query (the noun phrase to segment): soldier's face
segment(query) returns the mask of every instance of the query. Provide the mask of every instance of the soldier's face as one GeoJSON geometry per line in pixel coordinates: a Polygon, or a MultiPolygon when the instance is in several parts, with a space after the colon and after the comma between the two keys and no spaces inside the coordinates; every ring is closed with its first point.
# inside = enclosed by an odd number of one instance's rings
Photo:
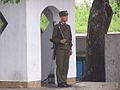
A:
{"type": "Polygon", "coordinates": [[[61,19],[61,21],[66,22],[68,21],[68,16],[62,16],[61,19]]]}

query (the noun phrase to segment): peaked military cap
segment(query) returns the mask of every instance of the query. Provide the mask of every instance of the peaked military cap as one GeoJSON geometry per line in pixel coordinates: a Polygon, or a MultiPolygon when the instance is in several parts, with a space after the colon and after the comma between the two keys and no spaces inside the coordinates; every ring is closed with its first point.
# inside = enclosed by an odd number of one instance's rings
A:
{"type": "Polygon", "coordinates": [[[60,18],[62,16],[67,16],[68,15],[68,11],[66,10],[64,11],[60,11],[59,14],[60,18]]]}

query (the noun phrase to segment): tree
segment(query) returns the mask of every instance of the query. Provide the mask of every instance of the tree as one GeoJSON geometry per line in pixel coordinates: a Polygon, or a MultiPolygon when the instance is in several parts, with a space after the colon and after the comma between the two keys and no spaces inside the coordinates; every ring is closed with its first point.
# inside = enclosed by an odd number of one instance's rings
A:
{"type": "Polygon", "coordinates": [[[91,8],[88,22],[87,40],[87,59],[86,68],[87,66],[86,71],[86,80],[93,81],[105,81],[105,54],[104,56],[105,52],[105,35],[107,34],[111,21],[113,13],[112,9],[109,3],[109,0],[94,0],[91,8]]]}
{"type": "Polygon", "coordinates": [[[13,4],[15,3],[19,3],[21,1],[19,0],[0,0],[1,1],[4,3],[8,3],[9,2],[13,4]]]}

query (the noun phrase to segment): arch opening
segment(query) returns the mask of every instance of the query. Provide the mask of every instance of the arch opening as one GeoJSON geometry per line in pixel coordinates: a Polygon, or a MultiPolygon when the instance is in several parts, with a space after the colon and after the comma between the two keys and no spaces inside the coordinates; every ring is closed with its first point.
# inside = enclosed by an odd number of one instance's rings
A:
{"type": "Polygon", "coordinates": [[[50,42],[50,39],[52,36],[53,29],[54,27],[53,23],[56,22],[56,23],[59,22],[59,11],[56,7],[52,6],[49,6],[45,8],[41,14],[40,20],[41,28],[40,26],[41,32],[41,68],[42,68],[41,72],[41,76],[42,86],[46,86],[50,83],[54,84],[55,82],[55,72],[54,74],[55,70],[55,61],[52,60],[53,50],[50,48],[54,45],[50,42]]]}

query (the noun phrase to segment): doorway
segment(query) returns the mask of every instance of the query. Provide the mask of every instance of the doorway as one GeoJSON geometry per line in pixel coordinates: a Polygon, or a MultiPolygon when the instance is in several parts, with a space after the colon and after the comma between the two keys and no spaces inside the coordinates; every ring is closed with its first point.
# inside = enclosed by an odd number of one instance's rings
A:
{"type": "MultiPolygon", "coordinates": [[[[41,14],[40,20],[40,24],[41,28],[40,26],[41,32],[41,48],[42,46],[41,51],[41,61],[42,65],[40,66],[42,66],[41,75],[42,86],[43,86],[47,85],[49,81],[47,80],[49,80],[49,76],[50,74],[55,76],[55,61],[52,60],[53,50],[50,48],[54,45],[50,42],[50,38],[52,37],[53,27],[53,22],[54,22],[58,23],[59,21],[59,11],[56,7],[52,6],[49,6],[45,8],[41,14]]],[[[55,78],[54,79],[55,81],[55,78]]]]}

